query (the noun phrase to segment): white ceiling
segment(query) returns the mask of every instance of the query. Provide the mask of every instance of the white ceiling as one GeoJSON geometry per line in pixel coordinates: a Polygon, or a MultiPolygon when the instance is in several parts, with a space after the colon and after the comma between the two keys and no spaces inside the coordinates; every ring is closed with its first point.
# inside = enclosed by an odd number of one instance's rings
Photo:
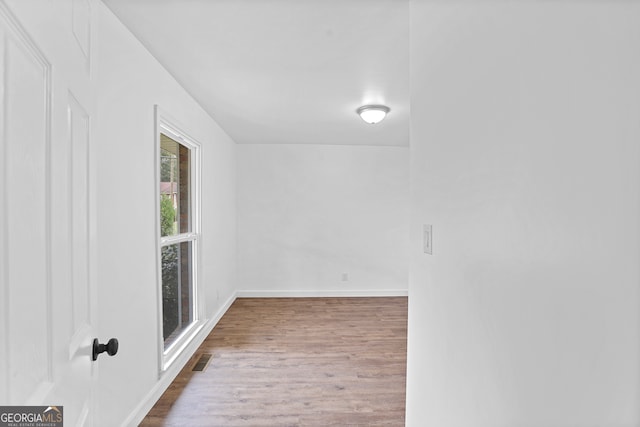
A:
{"type": "Polygon", "coordinates": [[[342,144],[408,146],[409,137],[409,0],[103,0],[108,6],[177,80],[229,134],[238,143],[342,144]],[[366,124],[354,112],[360,105],[381,102],[392,109],[385,120],[377,125],[366,124]]]}

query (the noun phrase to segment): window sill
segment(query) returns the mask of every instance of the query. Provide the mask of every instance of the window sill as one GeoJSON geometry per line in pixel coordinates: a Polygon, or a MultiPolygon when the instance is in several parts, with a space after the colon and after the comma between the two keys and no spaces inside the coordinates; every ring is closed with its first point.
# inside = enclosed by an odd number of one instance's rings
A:
{"type": "Polygon", "coordinates": [[[169,347],[163,352],[161,374],[165,372],[175,361],[192,341],[205,325],[205,321],[196,321],[191,323],[169,347]]]}

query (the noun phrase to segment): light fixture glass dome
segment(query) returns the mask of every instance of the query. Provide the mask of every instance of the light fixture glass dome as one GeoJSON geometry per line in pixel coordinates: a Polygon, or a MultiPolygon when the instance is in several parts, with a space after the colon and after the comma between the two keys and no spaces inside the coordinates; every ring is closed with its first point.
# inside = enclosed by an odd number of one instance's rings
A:
{"type": "Polygon", "coordinates": [[[357,112],[364,121],[371,124],[376,124],[382,121],[390,110],[389,107],[382,105],[366,105],[357,109],[357,112]]]}

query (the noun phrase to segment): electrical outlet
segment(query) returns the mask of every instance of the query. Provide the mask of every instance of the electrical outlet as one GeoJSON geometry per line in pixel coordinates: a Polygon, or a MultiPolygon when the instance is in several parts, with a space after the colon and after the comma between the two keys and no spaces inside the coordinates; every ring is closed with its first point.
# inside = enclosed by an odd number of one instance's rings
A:
{"type": "Polygon", "coordinates": [[[433,251],[432,242],[433,235],[432,237],[432,225],[430,224],[424,224],[423,227],[423,247],[424,253],[432,255],[433,251]]]}

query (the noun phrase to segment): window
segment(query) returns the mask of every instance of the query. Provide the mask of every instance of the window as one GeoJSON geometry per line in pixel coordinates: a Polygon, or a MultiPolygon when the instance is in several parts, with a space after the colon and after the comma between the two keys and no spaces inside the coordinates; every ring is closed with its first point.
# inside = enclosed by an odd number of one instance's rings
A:
{"type": "Polygon", "coordinates": [[[200,328],[197,295],[198,212],[199,197],[197,181],[198,157],[199,146],[171,125],[159,119],[159,156],[158,163],[159,195],[158,199],[159,219],[159,264],[160,307],[162,322],[162,370],[166,368],[184,348],[200,328]]]}

